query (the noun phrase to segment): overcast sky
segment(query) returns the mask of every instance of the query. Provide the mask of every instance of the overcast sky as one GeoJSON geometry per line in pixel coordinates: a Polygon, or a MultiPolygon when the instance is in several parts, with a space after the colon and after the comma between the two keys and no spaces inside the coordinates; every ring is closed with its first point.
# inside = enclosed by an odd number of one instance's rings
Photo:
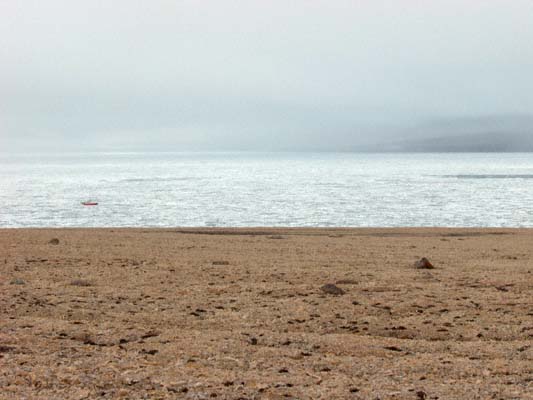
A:
{"type": "Polygon", "coordinates": [[[0,2],[0,146],[5,150],[71,149],[75,150],[102,149],[226,150],[231,149],[349,149],[360,144],[408,134],[432,120],[493,116],[527,116],[533,112],[533,0],[386,0],[207,1],[119,0],[5,0],[0,2]]]}

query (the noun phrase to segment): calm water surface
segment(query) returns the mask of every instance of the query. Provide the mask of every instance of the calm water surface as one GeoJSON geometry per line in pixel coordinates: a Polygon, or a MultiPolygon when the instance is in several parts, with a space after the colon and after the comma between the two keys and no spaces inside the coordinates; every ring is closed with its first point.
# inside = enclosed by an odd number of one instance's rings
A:
{"type": "Polygon", "coordinates": [[[88,227],[149,226],[160,227],[183,226],[348,226],[360,227],[427,226],[510,227],[533,226],[533,154],[437,154],[225,153],[88,153],[53,155],[36,154],[18,155],[0,154],[0,227],[88,227]],[[99,206],[83,207],[80,202],[88,199],[98,200],[99,206]]]}

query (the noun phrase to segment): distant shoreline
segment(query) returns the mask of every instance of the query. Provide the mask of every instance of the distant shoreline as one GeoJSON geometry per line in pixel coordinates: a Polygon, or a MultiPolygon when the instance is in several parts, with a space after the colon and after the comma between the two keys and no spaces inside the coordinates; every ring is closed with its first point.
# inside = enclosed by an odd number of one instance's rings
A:
{"type": "Polygon", "coordinates": [[[533,227],[441,227],[437,226],[387,227],[304,227],[257,226],[249,227],[206,227],[202,226],[194,227],[183,226],[169,227],[138,226],[80,227],[0,227],[0,232],[27,231],[75,232],[74,231],[98,233],[98,231],[109,232],[130,231],[140,233],[169,233],[199,235],[225,235],[262,236],[281,233],[289,235],[305,235],[309,234],[324,235],[330,232],[366,236],[364,235],[377,236],[381,235],[388,236],[425,236],[440,236],[449,234],[455,236],[462,234],[469,236],[484,235],[490,234],[495,235],[508,234],[519,231],[533,231],[533,227]]]}
{"type": "Polygon", "coordinates": [[[121,150],[92,150],[82,151],[74,150],[61,152],[49,151],[0,151],[0,155],[15,156],[47,155],[54,156],[62,156],[90,154],[94,155],[147,154],[222,154],[296,154],[500,154],[532,154],[533,150],[471,150],[338,150],[332,149],[330,150],[282,150],[264,151],[242,150],[214,151],[207,150],[203,151],[186,150],[182,151],[136,150],[127,151],[121,150]]]}

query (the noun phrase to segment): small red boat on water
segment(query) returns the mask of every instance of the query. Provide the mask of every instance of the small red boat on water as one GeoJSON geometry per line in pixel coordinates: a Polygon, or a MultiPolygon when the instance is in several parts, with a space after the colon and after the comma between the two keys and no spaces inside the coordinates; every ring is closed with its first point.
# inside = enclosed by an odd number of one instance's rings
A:
{"type": "Polygon", "coordinates": [[[87,206],[94,206],[98,205],[98,202],[93,201],[89,200],[90,201],[85,201],[81,203],[82,205],[87,206]]]}

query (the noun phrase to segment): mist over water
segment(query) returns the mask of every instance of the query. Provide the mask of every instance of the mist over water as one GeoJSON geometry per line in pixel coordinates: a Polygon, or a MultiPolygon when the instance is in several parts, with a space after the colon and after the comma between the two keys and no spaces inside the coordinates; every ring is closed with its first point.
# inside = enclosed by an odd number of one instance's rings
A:
{"type": "Polygon", "coordinates": [[[434,226],[467,227],[510,227],[533,226],[533,154],[517,153],[405,154],[303,153],[77,153],[58,155],[44,154],[0,156],[0,227],[105,227],[250,226],[332,227],[349,226],[357,227],[434,226]],[[80,202],[88,199],[99,201],[97,207],[83,207],[80,202]]]}
{"type": "Polygon", "coordinates": [[[326,0],[200,2],[196,1],[135,1],[127,0],[75,2],[64,0],[0,2],[0,151],[35,152],[65,150],[74,151],[382,151],[477,152],[533,151],[533,23],[533,4],[532,0],[491,1],[435,0],[429,2],[326,0]]]}

